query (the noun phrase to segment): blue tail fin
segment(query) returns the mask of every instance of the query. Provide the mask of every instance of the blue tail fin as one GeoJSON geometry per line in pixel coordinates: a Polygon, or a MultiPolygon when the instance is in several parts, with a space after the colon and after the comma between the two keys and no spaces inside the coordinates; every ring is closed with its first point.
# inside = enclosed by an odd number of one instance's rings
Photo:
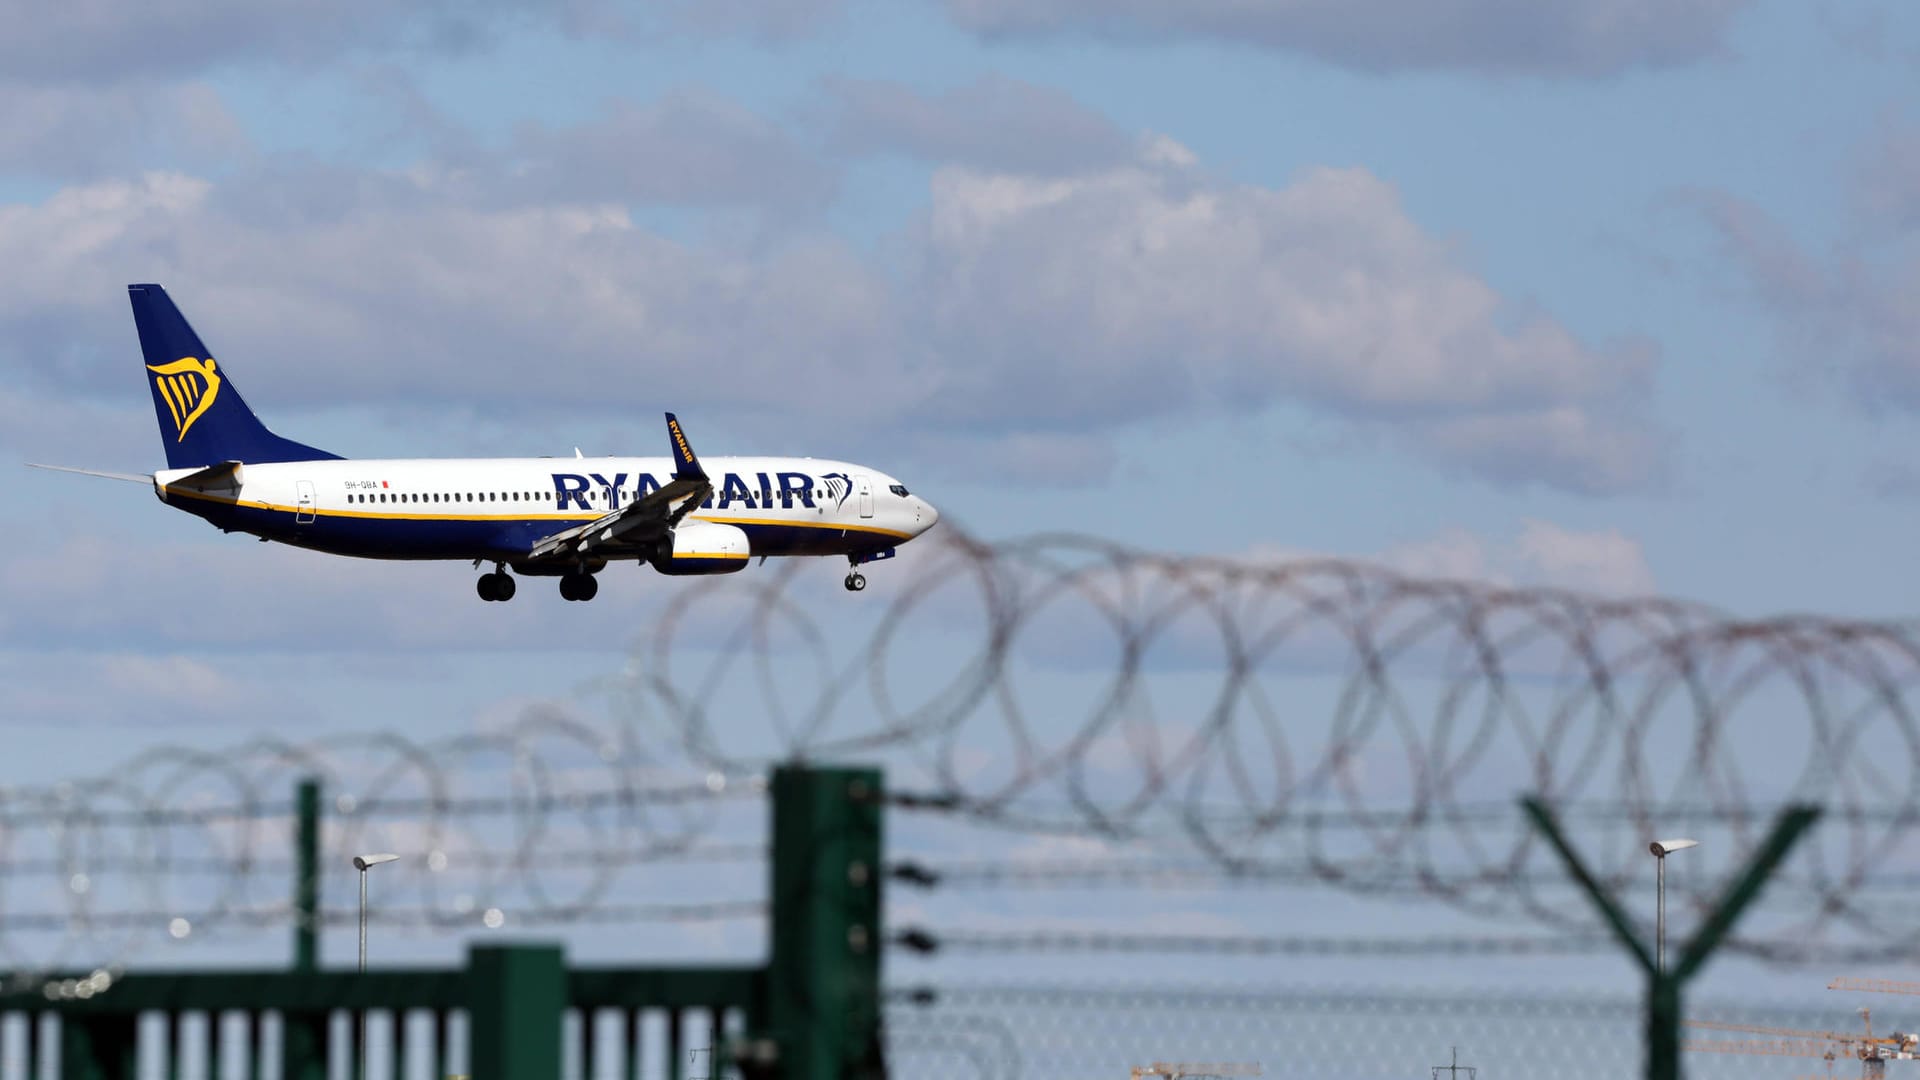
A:
{"type": "Polygon", "coordinates": [[[130,298],[169,467],[188,469],[232,460],[253,463],[335,459],[339,456],[283,438],[269,431],[249,409],[227,371],[219,365],[163,289],[157,284],[130,284],[130,298]]]}

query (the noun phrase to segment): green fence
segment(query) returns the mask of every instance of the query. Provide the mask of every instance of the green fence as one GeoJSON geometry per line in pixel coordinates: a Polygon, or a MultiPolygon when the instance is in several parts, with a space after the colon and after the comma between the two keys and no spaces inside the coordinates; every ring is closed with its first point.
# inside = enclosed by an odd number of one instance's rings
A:
{"type": "Polygon", "coordinates": [[[54,975],[0,999],[0,1010],[27,1017],[28,1074],[38,1077],[50,1057],[65,1080],[132,1080],[156,1054],[167,1077],[181,1076],[186,1060],[223,1063],[206,1075],[279,1076],[287,1080],[324,1080],[340,1062],[349,1076],[446,1077],[462,1028],[472,1080],[558,1080],[569,1060],[586,1076],[639,1076],[649,1059],[675,1080],[728,1076],[806,1080],[881,1077],[880,982],[882,783],[878,770],[792,768],[777,769],[770,784],[772,832],[770,957],[762,966],[654,967],[569,967],[558,945],[475,946],[461,969],[340,971],[317,969],[318,787],[302,784],[295,901],[299,914],[292,971],[138,972],[109,980],[88,974],[54,975]],[[386,1031],[387,1061],[367,1066],[367,1025],[386,1031]],[[641,1038],[650,1014],[654,1039],[641,1038]]]}

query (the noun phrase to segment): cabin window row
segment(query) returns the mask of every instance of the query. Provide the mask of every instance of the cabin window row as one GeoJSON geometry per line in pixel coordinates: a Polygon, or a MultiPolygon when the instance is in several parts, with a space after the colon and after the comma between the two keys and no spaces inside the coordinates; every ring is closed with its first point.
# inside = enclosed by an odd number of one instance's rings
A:
{"type": "Polygon", "coordinates": [[[537,501],[550,502],[554,496],[554,492],[408,493],[349,493],[348,500],[350,504],[396,503],[453,503],[537,501]]]}
{"type": "MultiPolygon", "coordinates": [[[[436,493],[350,493],[347,498],[350,504],[426,503],[520,502],[531,501],[552,502],[557,494],[551,491],[530,492],[436,493]]],[[[758,492],[746,492],[744,497],[769,502],[785,493],[763,489],[758,492]]],[[[603,489],[578,493],[598,502],[604,494],[603,489]]],[[[814,498],[829,498],[829,492],[817,489],[812,494],[814,498]]],[[[627,498],[639,498],[639,491],[635,489],[624,493],[627,498]]],[[[742,493],[735,493],[734,498],[740,498],[742,493]]],[[[805,492],[793,493],[804,497],[805,492]]]]}

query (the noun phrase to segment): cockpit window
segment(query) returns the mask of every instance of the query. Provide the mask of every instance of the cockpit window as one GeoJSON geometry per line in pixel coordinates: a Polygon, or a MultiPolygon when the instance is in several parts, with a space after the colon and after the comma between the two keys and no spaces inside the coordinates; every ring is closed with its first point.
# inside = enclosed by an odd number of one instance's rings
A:
{"type": "Polygon", "coordinates": [[[889,486],[889,491],[898,496],[905,497],[909,495],[908,489],[904,485],[898,484],[893,484],[889,486]]]}

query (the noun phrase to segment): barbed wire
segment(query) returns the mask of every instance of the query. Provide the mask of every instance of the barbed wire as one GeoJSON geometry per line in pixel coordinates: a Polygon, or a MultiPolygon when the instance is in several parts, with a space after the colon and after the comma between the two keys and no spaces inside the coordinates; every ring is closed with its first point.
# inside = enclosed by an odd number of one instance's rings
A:
{"type": "MultiPolygon", "coordinates": [[[[45,970],[83,965],[123,966],[162,943],[204,939],[221,931],[300,926],[307,917],[292,902],[297,872],[298,784],[316,779],[321,795],[316,869],[336,902],[351,896],[349,855],[391,849],[404,857],[384,870],[370,918],[376,923],[445,932],[612,923],[713,922],[764,918],[765,841],[753,839],[764,823],[764,782],[758,774],[732,776],[659,764],[622,729],[592,726],[558,709],[539,707],[500,730],[427,741],[385,732],[296,743],[265,739],[217,751],[167,747],[138,754],[103,776],[0,789],[0,968],[29,983],[45,970]],[[641,903],[622,885],[637,866],[700,865],[699,887],[718,896],[648,894],[641,903]]],[[[347,925],[357,913],[334,904],[315,911],[310,928],[347,925]]]]}
{"type": "MultiPolygon", "coordinates": [[[[1639,1074],[1643,1004],[1631,998],[1512,986],[1393,988],[1345,984],[1284,986],[1188,983],[1174,969],[1120,982],[948,982],[901,987],[888,994],[887,1025],[894,1063],[902,1075],[1125,1077],[1130,1067],[1157,1060],[1258,1062],[1269,1076],[1329,1075],[1388,1078],[1425,1075],[1457,1045],[1460,1063],[1478,1065],[1482,1075],[1581,1078],[1639,1074]],[[928,1036],[944,1030],[955,1034],[946,1040],[928,1036]]],[[[1831,1013],[1801,1004],[1716,1000],[1699,1003],[1711,1015],[1750,1022],[1806,1028],[1834,1022],[1831,1013]]],[[[1751,1059],[1689,1055],[1688,1076],[1743,1076],[1752,1073],[1751,1059]]]]}
{"type": "Polygon", "coordinates": [[[748,887],[721,886],[724,900],[685,899],[686,910],[752,918],[765,848],[762,774],[777,761],[869,759],[887,764],[894,805],[937,834],[945,826],[1087,840],[1115,859],[966,858],[966,848],[906,851],[942,888],[1133,887],[1147,881],[1314,885],[1439,899],[1460,910],[1588,935],[1594,923],[1564,892],[1564,872],[1513,809],[1512,794],[1535,791],[1558,808],[1607,884],[1623,890],[1651,874],[1645,839],[1673,828],[1711,830],[1715,840],[1672,885],[1678,910],[1701,910],[1783,801],[1824,803],[1825,821],[1773,885],[1769,906],[1798,913],[1756,931],[1747,948],[1847,933],[1897,955],[1920,952],[1920,918],[1901,894],[1920,873],[1920,734],[1909,700],[1920,666],[1917,625],[1798,616],[1748,621],[1688,603],[1416,578],[1353,561],[1156,556],[1084,537],[1048,536],[993,545],[942,529],[875,571],[875,587],[858,597],[829,596],[803,560],[763,573],[678,584],[622,674],[602,682],[614,704],[607,722],[544,706],[497,730],[429,741],[394,734],[146,751],[99,777],[0,790],[0,911],[30,918],[0,920],[0,965],[26,970],[74,950],[121,959],[178,918],[195,934],[294,914],[289,905],[297,780],[318,777],[327,801],[323,860],[330,875],[356,850],[408,852],[380,888],[389,916],[458,929],[494,910],[517,925],[653,918],[624,889],[630,868],[671,860],[737,864],[748,887]],[[50,931],[66,935],[35,956],[21,946],[21,930],[50,931]]]}
{"type": "Polygon", "coordinates": [[[1374,957],[1451,956],[1545,956],[1590,955],[1619,950],[1615,940],[1602,935],[1564,935],[1524,937],[1495,937],[1454,935],[1405,938],[1350,938],[1319,936],[1220,935],[1102,932],[1051,930],[1000,931],[948,928],[935,932],[911,927],[895,933],[888,944],[922,956],[946,951],[1029,955],[1051,953],[1152,953],[1192,955],[1374,957]]]}
{"type": "Polygon", "coordinates": [[[898,807],[1019,832],[1177,845],[1229,872],[1304,872],[1322,883],[1371,890],[1396,881],[1472,913],[1575,929],[1594,925],[1584,904],[1568,903],[1562,870],[1510,802],[1525,791],[1583,817],[1585,851],[1603,882],[1618,890],[1652,876],[1646,841],[1678,826],[1715,828],[1676,890],[1684,907],[1702,911],[1784,802],[1822,803],[1828,816],[1770,888],[1804,917],[1770,929],[1780,940],[1847,932],[1911,953],[1920,943],[1912,912],[1887,885],[1920,867],[1920,733],[1910,696],[1920,671],[1920,624],[1799,615],[1749,620],[1674,599],[1595,597],[1566,590],[1425,579],[1354,561],[1160,556],[1082,536],[1051,535],[992,545],[953,531],[892,567],[886,605],[846,650],[846,616],[814,595],[800,570],[703,583],[676,596],[630,686],[696,761],[736,771],[776,758],[887,756],[913,764],[896,775],[898,807]],[[741,737],[741,717],[765,717],[758,741],[741,737]]]}

